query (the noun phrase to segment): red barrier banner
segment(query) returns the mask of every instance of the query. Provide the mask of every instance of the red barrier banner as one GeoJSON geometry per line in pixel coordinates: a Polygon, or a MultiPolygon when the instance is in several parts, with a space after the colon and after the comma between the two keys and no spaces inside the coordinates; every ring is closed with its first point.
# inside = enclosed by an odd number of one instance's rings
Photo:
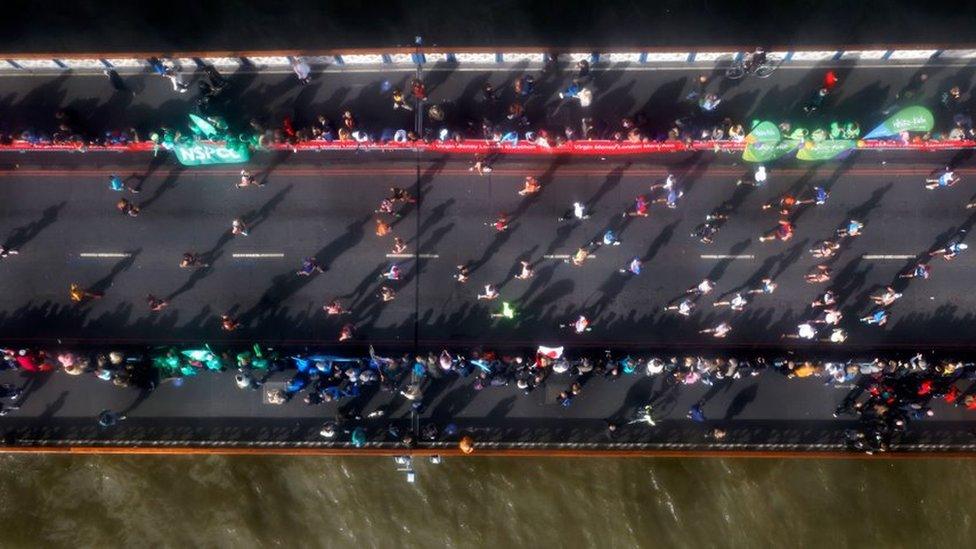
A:
{"type": "MultiPolygon", "coordinates": [[[[269,145],[266,150],[321,151],[423,151],[448,154],[509,154],[548,155],[559,154],[589,156],[633,155],[673,153],[691,151],[734,152],[744,150],[746,143],[739,141],[695,141],[690,143],[679,141],[649,142],[623,142],[606,140],[574,141],[551,147],[525,141],[500,144],[491,141],[481,140],[418,142],[360,142],[350,140],[346,141],[306,141],[294,144],[285,143],[269,145]]],[[[155,150],[151,141],[121,145],[93,145],[85,146],[81,143],[34,144],[24,141],[14,141],[10,144],[0,145],[0,151],[25,152],[31,151],[118,152],[143,152],[155,150]]],[[[857,141],[857,149],[884,150],[911,150],[928,151],[976,148],[976,140],[936,140],[907,142],[890,140],[857,141]]]]}

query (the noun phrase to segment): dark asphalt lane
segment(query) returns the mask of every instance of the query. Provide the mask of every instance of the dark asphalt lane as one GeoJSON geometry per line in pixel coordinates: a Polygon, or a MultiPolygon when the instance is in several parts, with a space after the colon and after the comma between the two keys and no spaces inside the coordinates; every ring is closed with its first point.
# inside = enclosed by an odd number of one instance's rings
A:
{"type": "MultiPolygon", "coordinates": [[[[796,323],[814,317],[809,304],[827,287],[838,293],[851,348],[919,346],[969,347],[973,334],[970,297],[963,291],[971,277],[973,257],[964,253],[952,263],[933,259],[933,277],[926,281],[897,279],[917,254],[927,254],[976,220],[963,206],[973,195],[966,182],[947,190],[925,191],[921,179],[945,157],[926,157],[922,164],[904,158],[883,167],[873,153],[863,153],[849,161],[812,166],[772,166],[767,188],[736,187],[735,180],[747,172],[727,157],[689,156],[669,166],[613,160],[520,159],[502,162],[491,176],[477,177],[460,161],[422,161],[419,204],[406,206],[392,228],[419,257],[390,258],[392,236],[376,237],[373,211],[392,185],[416,190],[416,170],[407,163],[365,162],[305,166],[298,157],[272,168],[262,189],[237,189],[233,168],[198,172],[163,166],[144,179],[140,194],[126,196],[144,208],[139,218],[124,217],[113,208],[119,194],[108,190],[106,174],[122,166],[90,166],[94,157],[72,156],[76,174],[64,165],[6,171],[0,187],[0,235],[21,253],[0,263],[5,292],[0,297],[0,325],[4,339],[76,339],[116,341],[247,340],[300,343],[334,341],[342,324],[353,321],[359,341],[444,344],[525,344],[564,341],[580,345],[793,347],[796,323]],[[816,184],[831,188],[828,204],[795,212],[796,235],[791,241],[759,243],[758,237],[775,226],[778,215],[760,207],[786,191],[803,194],[816,184]],[[832,285],[806,285],[801,277],[818,263],[808,250],[853,217],[866,224],[862,235],[850,241],[831,262],[835,275],[832,285]],[[648,219],[620,216],[670,168],[686,193],[676,210],[654,205],[648,219]],[[890,325],[880,328],[856,322],[871,310],[868,296],[894,281],[906,296],[892,307],[890,325]],[[773,296],[756,296],[742,313],[711,307],[713,301],[738,289],[755,287],[766,276],[780,284],[773,296]],[[706,276],[717,283],[716,291],[698,301],[698,310],[687,320],[662,309],[706,276]],[[601,236],[608,227],[617,231],[623,245],[602,248],[580,268],[561,258],[601,236]],[[724,204],[731,216],[708,246],[689,236],[705,215],[724,204]],[[379,274],[394,262],[404,269],[394,302],[378,300],[379,274]],[[67,288],[73,282],[105,292],[105,298],[80,305],[70,304],[67,288]],[[209,255],[212,267],[194,272],[179,269],[178,261],[186,250],[209,255]],[[557,327],[581,313],[592,319],[592,331],[579,337],[557,327]],[[581,222],[556,221],[576,200],[587,204],[592,216],[581,222]],[[545,189],[536,197],[518,197],[524,174],[540,176],[545,189]],[[327,272],[309,277],[295,275],[305,256],[316,256],[327,272]],[[354,314],[331,319],[320,310],[323,304],[338,297],[354,314]],[[220,331],[217,317],[225,312],[239,318],[245,326],[232,334],[220,331]],[[730,321],[734,330],[724,342],[697,332],[730,321]],[[515,321],[489,318],[505,299],[519,310],[515,321]],[[514,280],[520,258],[534,262],[537,276],[529,280],[514,280]],[[241,215],[252,228],[248,237],[230,237],[230,221],[241,215]],[[172,300],[168,309],[152,314],[144,300],[149,293],[172,300]],[[511,216],[510,229],[500,234],[485,225],[502,212],[511,216]],[[501,288],[499,301],[479,301],[475,297],[488,282],[501,288]],[[645,261],[639,277],[617,271],[637,256],[645,261]],[[470,283],[458,284],[451,276],[462,262],[471,266],[470,283]]],[[[144,163],[124,167],[142,174],[144,163]]]]}

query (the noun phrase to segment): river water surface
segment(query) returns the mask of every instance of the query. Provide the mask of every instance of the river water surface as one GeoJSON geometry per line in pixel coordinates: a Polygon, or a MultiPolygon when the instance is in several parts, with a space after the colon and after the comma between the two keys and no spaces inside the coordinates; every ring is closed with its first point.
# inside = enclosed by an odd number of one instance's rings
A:
{"type": "Polygon", "coordinates": [[[691,547],[965,547],[972,543],[971,491],[976,484],[976,461],[936,460],[865,461],[859,460],[568,459],[454,458],[437,465],[417,462],[417,483],[409,485],[390,459],[372,458],[2,456],[0,479],[0,547],[408,547],[425,548],[452,547],[691,547]]]}

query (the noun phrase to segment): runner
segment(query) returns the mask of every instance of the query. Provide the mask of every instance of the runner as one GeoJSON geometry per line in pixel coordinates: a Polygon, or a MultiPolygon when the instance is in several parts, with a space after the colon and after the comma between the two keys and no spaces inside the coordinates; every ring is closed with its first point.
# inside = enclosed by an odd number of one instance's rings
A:
{"type": "Polygon", "coordinates": [[[503,232],[509,228],[509,223],[508,216],[502,212],[493,223],[485,223],[486,226],[490,226],[497,232],[503,232]]]}
{"type": "Polygon", "coordinates": [[[680,315],[687,317],[689,317],[696,307],[695,303],[691,300],[686,298],[680,301],[678,304],[674,305],[665,306],[663,311],[676,311],[680,315]]]}
{"type": "Polygon", "coordinates": [[[79,285],[72,282],[69,287],[69,295],[71,302],[80,303],[90,299],[92,300],[101,298],[105,295],[101,292],[98,292],[85,289],[79,285]]]}
{"type": "Polygon", "coordinates": [[[604,234],[601,241],[595,241],[590,245],[595,247],[600,245],[615,246],[619,246],[621,243],[614,231],[609,228],[604,234]]]}
{"type": "Polygon", "coordinates": [[[731,331],[731,326],[727,322],[723,322],[713,328],[706,329],[698,331],[699,333],[706,334],[710,333],[713,337],[718,338],[725,338],[731,331]]]}
{"type": "Polygon", "coordinates": [[[560,328],[572,328],[576,334],[582,334],[588,331],[591,331],[590,322],[584,315],[580,315],[576,320],[570,323],[566,323],[560,324],[560,328]]]}
{"type": "Polygon", "coordinates": [[[513,319],[516,314],[514,307],[508,302],[502,302],[502,307],[500,311],[496,313],[491,313],[489,318],[500,318],[513,319]]]}
{"type": "Polygon", "coordinates": [[[400,280],[401,276],[401,270],[397,264],[392,264],[387,271],[381,274],[379,278],[394,281],[400,280]]]}
{"type": "Polygon", "coordinates": [[[885,325],[888,319],[888,311],[882,308],[878,309],[869,315],[861,318],[860,321],[865,323],[869,325],[876,325],[881,326],[885,325]]]}
{"type": "Polygon", "coordinates": [[[817,331],[815,327],[810,323],[805,323],[798,324],[797,329],[797,335],[800,339],[813,340],[817,335],[817,331]]]}
{"type": "Polygon", "coordinates": [[[323,273],[325,272],[324,268],[320,266],[317,260],[313,257],[305,257],[303,261],[302,266],[296,273],[299,276],[309,276],[315,273],[323,273]]]}
{"type": "Polygon", "coordinates": [[[855,237],[859,236],[864,225],[856,220],[852,219],[847,222],[845,227],[838,229],[836,233],[838,237],[855,237]]]}
{"type": "Polygon", "coordinates": [[[706,221],[695,228],[691,235],[693,237],[699,239],[699,241],[705,244],[712,244],[714,235],[719,229],[724,221],[728,219],[729,215],[712,213],[706,216],[706,221]]]}
{"type": "Polygon", "coordinates": [[[780,219],[775,229],[769,233],[760,237],[758,241],[762,242],[777,239],[784,242],[791,239],[794,233],[794,225],[788,219],[780,219]]]}
{"type": "Polygon", "coordinates": [[[843,315],[838,309],[832,308],[827,308],[823,310],[822,317],[813,322],[823,324],[834,326],[838,325],[843,316],[843,315]]]}
{"type": "Polygon", "coordinates": [[[401,217],[401,214],[395,212],[394,209],[395,205],[394,201],[388,198],[384,198],[381,202],[377,210],[374,210],[374,213],[381,214],[386,214],[391,215],[395,217],[401,217]]]}
{"type": "Polygon", "coordinates": [[[941,187],[946,188],[950,187],[958,183],[961,179],[955,175],[953,170],[948,167],[947,166],[941,174],[934,178],[927,178],[925,188],[931,190],[941,187]]]}
{"type": "Polygon", "coordinates": [[[708,279],[705,279],[697,285],[689,289],[686,293],[690,294],[694,294],[699,296],[706,295],[711,292],[714,288],[714,283],[708,279]]]}
{"type": "Polygon", "coordinates": [[[343,307],[338,299],[336,299],[327,304],[323,306],[323,310],[330,316],[334,316],[338,315],[347,314],[351,312],[343,307]]]}
{"type": "Polygon", "coordinates": [[[929,278],[930,274],[930,267],[925,263],[919,261],[913,268],[910,272],[902,274],[898,277],[903,278],[920,278],[924,280],[929,278]]]}
{"type": "Polygon", "coordinates": [[[469,167],[469,171],[476,171],[479,176],[483,176],[492,172],[492,169],[487,159],[479,156],[476,159],[473,165],[469,167]]]}
{"type": "Polygon", "coordinates": [[[825,307],[829,307],[836,304],[836,294],[831,290],[827,290],[816,300],[811,303],[812,308],[825,307]]]}
{"type": "Polygon", "coordinates": [[[649,190],[654,191],[658,189],[671,190],[675,188],[676,178],[674,175],[669,173],[663,182],[651,184],[649,190]]]}
{"type": "Polygon", "coordinates": [[[941,255],[944,260],[948,262],[954,259],[959,253],[968,249],[968,244],[957,241],[962,236],[958,236],[951,241],[945,247],[930,253],[930,256],[934,256],[941,255]]]}
{"type": "Polygon", "coordinates": [[[804,275],[805,281],[812,284],[822,283],[830,280],[832,273],[831,268],[827,265],[822,265],[822,264],[814,267],[811,271],[804,275]]]}
{"type": "Polygon", "coordinates": [[[841,246],[840,242],[836,240],[824,240],[819,242],[815,248],[810,249],[810,253],[816,258],[829,258],[834,256],[841,246]]]}
{"type": "Polygon", "coordinates": [[[652,192],[658,189],[665,190],[665,195],[652,201],[653,204],[666,204],[667,207],[673,209],[677,207],[679,199],[683,196],[683,191],[677,186],[675,177],[672,173],[668,175],[663,183],[651,184],[650,189],[652,192]]]}
{"type": "Polygon", "coordinates": [[[635,275],[640,275],[642,268],[642,262],[640,258],[635,257],[631,261],[626,268],[619,269],[619,272],[624,274],[628,273],[635,275]]]}
{"type": "Polygon", "coordinates": [[[166,307],[169,303],[165,299],[159,298],[149,293],[146,298],[147,303],[151,312],[156,312],[160,311],[166,307]]]}
{"type": "Polygon", "coordinates": [[[753,178],[753,181],[748,181],[741,179],[737,180],[736,186],[747,185],[757,187],[762,187],[766,183],[768,175],[765,167],[761,165],[756,168],[753,178]]]}
{"type": "Polygon", "coordinates": [[[467,266],[463,265],[457,265],[456,267],[457,271],[453,276],[457,282],[462,283],[468,282],[469,278],[469,270],[467,266]]]}
{"type": "Polygon", "coordinates": [[[713,303],[713,307],[729,306],[732,311],[738,312],[743,310],[748,303],[748,302],[742,294],[737,292],[734,295],[731,300],[717,301],[713,303]]]}
{"type": "Polygon", "coordinates": [[[477,296],[477,300],[493,300],[499,297],[499,293],[497,289],[491,284],[486,284],[484,287],[484,293],[477,296]]]}
{"type": "Polygon", "coordinates": [[[564,260],[567,262],[577,267],[582,266],[585,261],[591,258],[590,253],[588,249],[584,247],[580,247],[574,255],[570,259],[564,260]]]}
{"type": "Polygon", "coordinates": [[[393,247],[391,253],[396,255],[397,254],[403,254],[407,249],[407,245],[403,239],[399,237],[394,237],[393,247]]]}
{"type": "Polygon", "coordinates": [[[762,210],[770,210],[775,204],[776,205],[781,216],[787,216],[799,203],[796,198],[789,194],[781,196],[777,201],[766,202],[762,207],[762,210]]]}
{"type": "Polygon", "coordinates": [[[242,219],[238,218],[232,221],[232,226],[231,231],[232,235],[238,236],[248,236],[247,227],[245,223],[242,219]]]}
{"type": "Polygon", "coordinates": [[[527,280],[533,277],[535,273],[528,261],[520,261],[521,266],[521,270],[519,274],[515,275],[515,279],[527,280]]]}
{"type": "Polygon", "coordinates": [[[139,215],[140,211],[139,207],[133,204],[126,199],[122,198],[117,202],[116,206],[120,213],[127,215],[131,217],[136,217],[139,215]]]}
{"type": "Polygon", "coordinates": [[[568,211],[557,220],[561,222],[570,220],[575,218],[577,220],[584,220],[589,218],[589,216],[584,205],[579,202],[574,202],[571,210],[568,211]]]}
{"type": "Polygon", "coordinates": [[[635,199],[635,206],[633,211],[625,211],[622,215],[622,217],[632,216],[633,217],[648,217],[649,202],[647,200],[643,195],[638,195],[635,199]]]}
{"type": "Polygon", "coordinates": [[[390,187],[390,195],[388,199],[394,202],[415,203],[416,199],[406,190],[402,188],[396,187],[390,187]]]}
{"type": "Polygon", "coordinates": [[[778,285],[770,278],[764,278],[761,282],[758,288],[748,290],[746,294],[758,294],[771,295],[776,289],[778,285]]]}
{"type": "Polygon", "coordinates": [[[870,298],[874,303],[883,307],[888,307],[903,296],[901,293],[896,292],[892,286],[886,286],[884,292],[879,295],[870,296],[870,298]]]}
{"type": "Polygon", "coordinates": [[[353,333],[354,325],[347,323],[341,328],[339,336],[337,341],[342,342],[347,341],[353,339],[353,333]]]}
{"type": "Polygon", "coordinates": [[[388,302],[392,301],[396,298],[396,294],[395,290],[388,286],[381,286],[379,295],[383,302],[388,302]]]}
{"type": "Polygon", "coordinates": [[[241,170],[240,175],[240,182],[235,186],[239,188],[243,188],[251,186],[257,187],[261,187],[264,185],[258,182],[255,176],[245,168],[241,170]]]}
{"type": "Polygon", "coordinates": [[[517,193],[521,196],[526,196],[538,193],[541,189],[541,185],[536,178],[531,176],[526,176],[523,189],[517,193]]]}
{"type": "Polygon", "coordinates": [[[134,194],[138,194],[140,191],[130,186],[125,184],[122,178],[115,174],[110,174],[109,179],[110,189],[117,192],[122,192],[126,190],[134,194]]]}
{"type": "Polygon", "coordinates": [[[375,219],[376,227],[375,232],[376,236],[380,237],[384,237],[390,233],[391,229],[390,225],[381,219],[375,219]]]}
{"type": "Polygon", "coordinates": [[[810,198],[803,199],[796,202],[797,205],[805,204],[824,205],[829,197],[829,193],[822,187],[813,187],[810,198]]]}
{"type": "Polygon", "coordinates": [[[182,268],[202,268],[209,267],[209,264],[204,262],[199,255],[191,252],[185,252],[183,255],[179,265],[182,268]]]}
{"type": "Polygon", "coordinates": [[[220,318],[221,322],[221,326],[224,331],[230,332],[234,331],[240,327],[240,322],[239,322],[228,314],[223,314],[220,318]]]}

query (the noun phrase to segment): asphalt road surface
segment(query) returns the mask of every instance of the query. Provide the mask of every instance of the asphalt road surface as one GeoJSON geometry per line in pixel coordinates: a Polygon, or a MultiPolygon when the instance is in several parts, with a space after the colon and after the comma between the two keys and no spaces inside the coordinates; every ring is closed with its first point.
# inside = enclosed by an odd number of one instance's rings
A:
{"type": "Polygon", "coordinates": [[[503,159],[489,176],[480,177],[455,159],[422,159],[419,164],[410,158],[370,157],[341,162],[317,154],[261,155],[252,166],[265,186],[238,190],[236,168],[186,169],[163,163],[147,174],[148,156],[63,155],[36,168],[24,164],[3,172],[0,203],[6,245],[21,252],[0,264],[5,290],[0,298],[4,339],[76,340],[124,342],[251,340],[293,344],[334,342],[343,323],[354,322],[357,341],[435,345],[505,344],[522,345],[560,341],[582,345],[677,346],[793,346],[797,323],[817,317],[810,304],[827,288],[836,291],[850,347],[967,347],[974,334],[967,289],[974,256],[964,253],[951,263],[933,257],[931,280],[899,279],[914,262],[974,225],[967,167],[959,170],[965,182],[949,189],[925,190],[923,180],[946,157],[901,155],[881,164],[879,153],[863,152],[849,160],[821,165],[772,165],[766,187],[736,186],[737,179],[750,177],[749,167],[709,153],[670,158],[665,165],[636,160],[503,159]],[[790,214],[797,231],[790,241],[759,242],[777,224],[778,212],[761,208],[788,191],[803,198],[815,185],[830,189],[827,204],[802,206],[790,214]],[[660,196],[649,187],[673,172],[684,195],[675,209],[652,204],[648,218],[625,216],[638,194],[660,196]],[[890,283],[905,295],[891,307],[891,321],[884,327],[862,325],[857,319],[874,310],[868,298],[890,283]],[[808,251],[851,219],[864,223],[863,235],[848,239],[835,257],[821,262],[808,251]],[[663,310],[705,277],[717,284],[688,319],[663,310]],[[137,219],[118,213],[108,174],[119,173],[142,192],[126,196],[143,209],[137,219]],[[741,313],[712,303],[758,284],[771,277],[779,286],[773,295],[754,295],[741,313]],[[373,213],[393,186],[406,188],[420,198],[416,204],[399,205],[400,218],[373,213]],[[580,247],[599,239],[608,228],[616,232],[622,245],[601,247],[580,267],[566,261],[580,247]],[[690,235],[716,209],[731,215],[708,246],[690,235]],[[402,268],[402,280],[389,282],[397,298],[385,304],[378,296],[381,274],[394,263],[402,268]],[[71,283],[106,293],[103,298],[73,305],[67,293],[71,283]],[[829,284],[807,284],[802,276],[821,263],[831,264],[834,276],[829,284]],[[180,257],[187,251],[204,254],[211,267],[193,271],[178,268],[180,257]],[[592,330],[581,336],[559,327],[583,313],[592,321],[592,330]],[[525,175],[538,176],[544,189],[531,198],[517,195],[525,175]],[[302,278],[296,274],[304,257],[315,257],[326,272],[302,278]],[[698,333],[725,320],[734,328],[724,341],[698,333]],[[586,205],[589,219],[558,221],[576,200],[586,205]],[[336,298],[353,313],[329,318],[321,308],[336,298]],[[222,332],[217,317],[226,312],[244,324],[235,332],[222,332]],[[230,220],[241,216],[250,228],[248,237],[230,235],[230,220]],[[171,304],[159,313],[148,310],[147,294],[167,298],[171,304]],[[518,311],[513,320],[492,318],[505,300],[518,311]],[[536,275],[528,280],[514,279],[522,260],[531,262],[536,275]],[[470,282],[461,285],[451,277],[461,263],[470,266],[470,282]],[[509,215],[509,229],[500,233],[487,225],[503,213],[509,215]],[[476,299],[486,283],[499,288],[499,300],[476,299]],[[645,264],[639,276],[620,272],[635,257],[645,264]],[[377,237],[375,219],[391,221],[392,235],[377,237]],[[392,236],[406,240],[408,251],[392,254],[392,236]]]}

